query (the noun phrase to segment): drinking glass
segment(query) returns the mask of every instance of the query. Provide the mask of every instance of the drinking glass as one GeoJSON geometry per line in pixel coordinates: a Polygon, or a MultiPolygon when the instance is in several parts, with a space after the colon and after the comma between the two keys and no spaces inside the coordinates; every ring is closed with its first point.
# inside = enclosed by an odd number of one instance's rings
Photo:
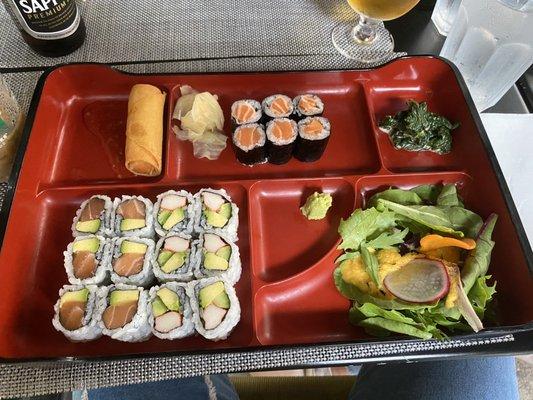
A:
{"type": "Polygon", "coordinates": [[[476,0],[463,0],[440,55],[450,60],[457,66],[466,82],[478,110],[482,111],[494,105],[502,97],[533,62],[533,0],[485,0],[481,2],[476,0]]]}
{"type": "Polygon", "coordinates": [[[433,23],[440,34],[446,37],[454,21],[460,6],[462,0],[437,0],[431,17],[433,23]]]}
{"type": "Polygon", "coordinates": [[[382,22],[395,19],[405,14],[413,8],[420,0],[348,0],[349,5],[358,13],[358,19],[355,26],[349,23],[341,23],[334,28],[332,32],[332,40],[335,47],[341,54],[348,58],[357,60],[366,63],[373,63],[381,61],[390,57],[394,47],[393,38],[385,28],[382,22]]]}

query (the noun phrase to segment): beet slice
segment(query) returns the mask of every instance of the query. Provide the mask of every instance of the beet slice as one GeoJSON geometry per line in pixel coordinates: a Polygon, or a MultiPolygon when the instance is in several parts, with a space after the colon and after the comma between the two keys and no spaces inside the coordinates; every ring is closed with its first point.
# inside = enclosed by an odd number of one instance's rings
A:
{"type": "Polygon", "coordinates": [[[387,290],[399,299],[407,302],[418,303],[432,303],[444,297],[449,292],[450,281],[447,273],[446,268],[442,262],[435,260],[421,258],[413,260],[396,271],[391,273],[386,276],[383,282],[387,290]]]}

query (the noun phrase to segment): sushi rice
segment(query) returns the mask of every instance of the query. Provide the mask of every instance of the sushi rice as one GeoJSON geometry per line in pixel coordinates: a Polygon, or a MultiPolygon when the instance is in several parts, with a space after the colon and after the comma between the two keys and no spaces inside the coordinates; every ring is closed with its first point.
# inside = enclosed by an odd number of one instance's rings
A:
{"type": "Polygon", "coordinates": [[[196,253],[193,247],[194,243],[190,235],[183,233],[179,233],[171,233],[164,237],[159,239],[155,247],[154,253],[152,257],[152,267],[155,277],[161,282],[177,281],[184,282],[188,282],[195,278],[194,276],[191,264],[192,256],[196,253]],[[170,273],[165,273],[161,268],[157,260],[160,252],[163,249],[165,240],[171,237],[179,237],[189,241],[189,253],[183,265],[176,270],[170,273]]]}
{"type": "Polygon", "coordinates": [[[202,336],[210,340],[216,341],[226,339],[230,334],[240,320],[241,312],[240,305],[234,287],[228,282],[217,277],[213,277],[190,282],[188,285],[187,291],[193,312],[193,319],[196,331],[202,336]],[[215,329],[206,330],[200,316],[200,306],[198,297],[201,289],[218,281],[222,281],[230,301],[230,307],[221,323],[215,329]]]}
{"type": "Polygon", "coordinates": [[[110,236],[139,237],[152,238],[154,235],[154,228],[153,205],[151,201],[143,196],[137,196],[123,195],[119,198],[114,198],[110,228],[110,236]],[[141,228],[124,231],[120,231],[120,224],[122,220],[122,216],[117,214],[117,210],[121,203],[127,200],[131,200],[134,199],[141,201],[145,206],[145,226],[141,228]]]}
{"type": "Polygon", "coordinates": [[[67,246],[67,250],[63,252],[64,258],[64,265],[69,282],[73,285],[104,285],[109,283],[109,261],[111,257],[111,245],[112,239],[106,239],[102,236],[92,235],[82,236],[75,237],[74,241],[67,246]],[[100,242],[98,250],[95,255],[98,263],[94,276],[89,278],[83,279],[78,278],[74,275],[73,262],[73,243],[80,240],[90,239],[88,238],[97,238],[100,242]]]}
{"type": "Polygon", "coordinates": [[[110,246],[111,247],[110,256],[108,260],[108,269],[111,273],[111,281],[116,284],[126,284],[147,287],[153,282],[154,275],[152,269],[152,260],[154,256],[154,251],[155,245],[153,240],[151,239],[135,237],[122,237],[113,239],[110,246]],[[116,273],[113,268],[113,262],[122,254],[121,249],[121,244],[125,241],[139,243],[147,245],[147,249],[144,256],[142,270],[137,274],[129,276],[121,276],[116,273]]]}
{"type": "Polygon", "coordinates": [[[187,283],[169,282],[159,286],[155,286],[150,289],[149,294],[149,298],[147,310],[149,323],[153,333],[157,338],[170,340],[184,338],[192,335],[195,331],[193,319],[193,313],[189,298],[187,294],[187,283]],[[182,325],[167,333],[163,333],[156,330],[154,326],[155,320],[153,313],[152,306],[151,307],[153,301],[157,296],[157,291],[163,287],[167,288],[174,292],[178,295],[181,307],[182,325]]]}
{"type": "Polygon", "coordinates": [[[98,304],[100,296],[100,289],[94,285],[64,285],[59,291],[59,297],[54,306],[54,316],[52,320],[52,324],[57,331],[60,332],[70,340],[76,342],[83,342],[93,340],[102,336],[102,329],[99,323],[101,316],[98,315],[98,304]],[[86,306],[86,310],[83,322],[84,325],[78,329],[70,331],[64,328],[60,321],[59,316],[60,301],[62,296],[67,292],[81,290],[85,288],[89,289],[89,293],[86,306]]]}
{"type": "Polygon", "coordinates": [[[153,218],[155,230],[158,235],[162,237],[166,235],[170,232],[178,232],[192,234],[195,220],[194,212],[195,212],[194,198],[192,194],[185,190],[181,190],[177,191],[173,190],[169,190],[158,195],[153,210],[153,218]],[[173,194],[187,198],[187,202],[185,219],[172,227],[169,231],[165,230],[160,224],[157,217],[160,209],[162,199],[166,196],[173,194]]]}
{"type": "Polygon", "coordinates": [[[103,335],[109,336],[113,339],[126,342],[138,342],[146,340],[151,336],[151,327],[148,318],[147,305],[148,307],[148,291],[140,287],[122,284],[117,284],[100,288],[100,295],[98,303],[96,316],[98,324],[102,331],[103,335]],[[108,297],[113,290],[139,290],[139,297],[137,305],[137,311],[130,322],[123,327],[111,330],[107,329],[102,318],[104,312],[108,305],[108,297]]]}
{"type": "Polygon", "coordinates": [[[95,195],[82,202],[75,215],[72,224],[71,228],[73,236],[74,237],[91,235],[92,233],[81,232],[76,229],[76,226],[79,220],[81,214],[86,204],[93,198],[98,198],[104,200],[104,210],[100,217],[101,223],[99,229],[93,234],[100,236],[110,236],[111,234],[110,227],[111,229],[111,223],[113,208],[113,202],[108,196],[102,195],[95,195]]]}
{"type": "Polygon", "coordinates": [[[239,214],[239,209],[236,204],[232,202],[231,198],[224,189],[217,190],[210,188],[204,188],[195,194],[195,206],[196,208],[195,213],[196,217],[195,230],[197,234],[208,231],[225,236],[231,241],[234,242],[238,240],[237,233],[239,223],[238,212],[239,214]],[[231,204],[232,213],[230,218],[224,227],[220,228],[214,227],[207,223],[206,219],[203,212],[203,204],[202,193],[210,192],[221,196],[231,204]]]}
{"type": "Polygon", "coordinates": [[[191,259],[191,269],[194,273],[194,276],[198,279],[213,277],[217,277],[226,281],[231,284],[235,284],[240,278],[242,270],[239,247],[226,236],[222,234],[217,234],[213,231],[205,231],[200,234],[199,238],[195,242],[194,248],[195,252],[191,259]],[[207,233],[216,234],[231,247],[231,252],[228,269],[224,271],[216,270],[211,270],[204,267],[204,235],[207,233]]]}

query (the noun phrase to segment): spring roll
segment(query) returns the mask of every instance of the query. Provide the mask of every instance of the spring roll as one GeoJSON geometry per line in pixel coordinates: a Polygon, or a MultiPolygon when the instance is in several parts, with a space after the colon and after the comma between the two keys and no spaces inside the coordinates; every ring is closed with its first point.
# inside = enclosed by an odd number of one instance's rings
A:
{"type": "Polygon", "coordinates": [[[162,165],[163,116],[165,100],[166,94],[156,87],[148,84],[137,84],[132,87],[129,98],[126,132],[125,161],[125,165],[128,170],[137,175],[150,176],[156,176],[161,173],[162,165]]]}

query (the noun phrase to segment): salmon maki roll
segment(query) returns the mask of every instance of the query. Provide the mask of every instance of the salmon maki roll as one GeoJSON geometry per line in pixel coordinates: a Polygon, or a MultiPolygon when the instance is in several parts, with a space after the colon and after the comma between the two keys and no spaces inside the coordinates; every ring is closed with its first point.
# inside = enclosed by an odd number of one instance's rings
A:
{"type": "Polygon", "coordinates": [[[272,164],[286,164],[291,158],[294,146],[297,136],[297,123],[287,118],[278,118],[268,122],[266,131],[267,139],[267,149],[268,161],[272,164]]]}
{"type": "Polygon", "coordinates": [[[266,135],[263,128],[260,124],[255,123],[238,126],[233,133],[233,142],[237,159],[243,164],[250,166],[261,163],[266,162],[266,151],[265,147],[266,139],[266,135]]]}
{"type": "Polygon", "coordinates": [[[250,99],[246,99],[242,100],[239,100],[233,103],[231,109],[231,117],[232,121],[235,126],[247,124],[254,123],[258,122],[262,116],[261,105],[258,101],[250,99]]]}
{"type": "Polygon", "coordinates": [[[74,237],[89,235],[107,236],[108,232],[113,204],[111,199],[107,196],[101,195],[94,195],[82,203],[77,211],[72,224],[72,232],[74,237]]]}
{"type": "Polygon", "coordinates": [[[312,116],[321,116],[324,110],[324,106],[323,102],[320,97],[314,94],[304,94],[296,97],[293,102],[296,116],[300,119],[312,116]]]}
{"type": "Polygon", "coordinates": [[[293,113],[294,109],[293,103],[291,98],[285,95],[281,94],[275,94],[264,99],[262,103],[263,112],[268,119],[279,118],[286,118],[290,117],[293,113]]]}
{"type": "Polygon", "coordinates": [[[304,162],[312,162],[318,160],[322,155],[327,145],[330,135],[330,122],[325,117],[308,117],[298,122],[298,137],[294,154],[295,158],[304,162]]]}
{"type": "Polygon", "coordinates": [[[112,252],[109,258],[110,265],[108,268],[111,272],[111,281],[116,284],[120,283],[138,286],[149,286],[154,277],[151,265],[154,254],[155,243],[151,239],[135,237],[124,237],[114,239],[112,243],[112,252]]]}
{"type": "Polygon", "coordinates": [[[114,236],[142,237],[151,238],[154,234],[154,226],[153,205],[150,200],[141,196],[136,196],[122,195],[123,197],[114,199],[111,228],[114,236]]]}

